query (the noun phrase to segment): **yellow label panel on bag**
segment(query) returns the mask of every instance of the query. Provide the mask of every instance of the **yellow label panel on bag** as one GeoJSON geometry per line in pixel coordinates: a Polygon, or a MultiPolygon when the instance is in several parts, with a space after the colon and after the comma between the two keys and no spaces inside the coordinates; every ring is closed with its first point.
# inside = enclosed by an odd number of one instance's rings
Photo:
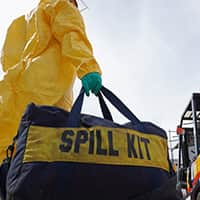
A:
{"type": "Polygon", "coordinates": [[[168,154],[167,149],[167,142],[164,138],[151,134],[145,134],[134,130],[119,128],[111,128],[96,126],[98,127],[86,128],[54,128],[35,126],[31,126],[29,130],[23,162],[46,161],[46,162],[65,161],[70,162],[89,163],[100,164],[123,165],[136,166],[157,167],[169,171],[169,167],[167,157],[168,154]]]}

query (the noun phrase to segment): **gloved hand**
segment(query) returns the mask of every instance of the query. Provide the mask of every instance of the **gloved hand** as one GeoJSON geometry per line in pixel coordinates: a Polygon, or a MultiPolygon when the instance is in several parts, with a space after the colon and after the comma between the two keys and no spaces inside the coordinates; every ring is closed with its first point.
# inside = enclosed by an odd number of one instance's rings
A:
{"type": "Polygon", "coordinates": [[[96,96],[100,90],[102,86],[102,81],[101,76],[100,74],[96,72],[92,72],[87,74],[81,78],[82,84],[82,85],[84,88],[86,95],[89,96],[90,94],[90,89],[96,96]]]}

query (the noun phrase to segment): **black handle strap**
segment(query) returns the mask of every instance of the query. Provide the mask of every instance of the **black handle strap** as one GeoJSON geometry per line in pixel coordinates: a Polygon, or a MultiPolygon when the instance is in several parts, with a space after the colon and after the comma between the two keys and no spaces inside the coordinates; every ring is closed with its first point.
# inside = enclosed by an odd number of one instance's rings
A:
{"type": "Polygon", "coordinates": [[[112,121],[113,121],[113,120],[110,110],[108,108],[106,103],[105,102],[103,97],[101,93],[99,91],[98,96],[99,102],[101,109],[104,119],[106,119],[112,121]]]}
{"type": "Polygon", "coordinates": [[[79,127],[81,114],[81,112],[80,114],[84,98],[84,88],[82,87],[80,92],[73,105],[70,113],[67,120],[67,126],[70,127],[79,127]]]}
{"type": "MultiPolygon", "coordinates": [[[[80,121],[79,121],[81,116],[80,115],[82,107],[82,106],[84,99],[84,88],[81,88],[81,90],[73,106],[67,121],[67,125],[70,127],[78,127],[80,123],[80,121]]],[[[109,109],[108,108],[105,102],[101,93],[98,93],[98,96],[99,102],[104,119],[106,119],[112,121],[113,121],[113,119],[109,109]]]]}
{"type": "Polygon", "coordinates": [[[140,121],[130,110],[120,99],[109,90],[103,86],[102,85],[101,91],[103,94],[116,109],[128,119],[133,123],[136,124],[140,123],[140,121]]]}
{"type": "MultiPolygon", "coordinates": [[[[100,104],[104,118],[107,119],[107,118],[112,119],[112,117],[108,108],[101,94],[101,92],[117,110],[134,124],[136,124],[140,123],[140,120],[130,111],[128,107],[123,104],[121,100],[113,94],[113,93],[103,86],[102,86],[100,94],[98,94],[100,104]]],[[[84,99],[84,90],[82,87],[81,90],[73,106],[68,118],[67,122],[67,126],[70,127],[79,127],[80,125],[81,112],[82,106],[84,99]]]]}

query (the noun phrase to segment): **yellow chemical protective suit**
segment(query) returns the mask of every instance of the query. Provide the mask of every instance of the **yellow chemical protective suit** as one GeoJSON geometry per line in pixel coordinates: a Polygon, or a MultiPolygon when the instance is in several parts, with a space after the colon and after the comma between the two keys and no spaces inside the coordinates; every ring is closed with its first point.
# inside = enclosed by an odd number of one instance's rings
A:
{"type": "Polygon", "coordinates": [[[13,136],[16,134],[21,117],[27,105],[31,102],[38,104],[49,105],[54,105],[69,110],[72,104],[73,98],[72,90],[74,81],[76,76],[81,78],[88,73],[95,72],[101,73],[100,69],[93,55],[92,48],[90,43],[87,38],[83,21],[78,9],[71,3],[65,0],[41,0],[37,7],[26,16],[22,16],[14,20],[11,24],[8,30],[2,52],[1,59],[2,64],[5,74],[3,79],[0,83],[0,163],[5,156],[5,151],[7,147],[12,141],[13,136]]]}

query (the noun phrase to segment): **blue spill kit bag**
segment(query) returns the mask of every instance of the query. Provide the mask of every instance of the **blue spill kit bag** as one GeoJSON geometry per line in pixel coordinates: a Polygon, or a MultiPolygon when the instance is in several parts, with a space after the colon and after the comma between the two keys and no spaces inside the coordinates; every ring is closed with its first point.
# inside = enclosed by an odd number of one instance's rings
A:
{"type": "Polygon", "coordinates": [[[84,90],[82,89],[73,106],[70,113],[57,107],[36,105],[32,103],[28,105],[20,124],[16,138],[16,151],[13,157],[8,171],[6,183],[6,200],[59,200],[63,199],[76,200],[84,199],[89,200],[122,200],[133,199],[141,195],[152,191],[168,181],[174,174],[169,161],[166,132],[161,128],[150,122],[142,122],[130,111],[126,105],[108,89],[102,87],[101,91],[98,95],[100,106],[104,117],[103,118],[85,114],[81,114],[81,110],[84,98],[84,90]],[[127,123],[121,124],[114,122],[111,114],[104,100],[105,98],[123,115],[128,119],[127,123]]]}

